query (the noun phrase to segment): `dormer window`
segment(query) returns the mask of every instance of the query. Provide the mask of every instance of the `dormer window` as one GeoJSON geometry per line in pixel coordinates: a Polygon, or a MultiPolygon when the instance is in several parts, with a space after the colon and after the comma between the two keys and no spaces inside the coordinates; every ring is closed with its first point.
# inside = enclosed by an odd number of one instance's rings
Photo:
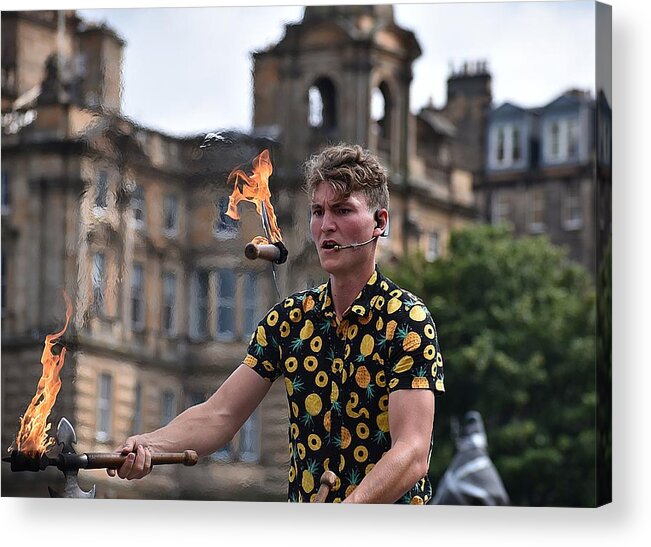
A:
{"type": "Polygon", "coordinates": [[[520,131],[519,127],[515,126],[512,130],[512,159],[515,164],[522,158],[521,146],[520,131]]]}
{"type": "Polygon", "coordinates": [[[491,163],[493,167],[500,168],[517,167],[524,160],[523,145],[523,132],[520,126],[514,123],[502,123],[494,126],[491,135],[491,163]]]}
{"type": "Polygon", "coordinates": [[[544,125],[543,138],[545,141],[544,152],[546,161],[550,163],[559,163],[571,160],[575,160],[579,158],[580,146],[580,130],[578,117],[562,118],[549,121],[544,125]]]}
{"type": "Polygon", "coordinates": [[[497,153],[496,158],[499,163],[503,163],[505,159],[505,131],[504,127],[500,127],[497,131],[497,153]]]}

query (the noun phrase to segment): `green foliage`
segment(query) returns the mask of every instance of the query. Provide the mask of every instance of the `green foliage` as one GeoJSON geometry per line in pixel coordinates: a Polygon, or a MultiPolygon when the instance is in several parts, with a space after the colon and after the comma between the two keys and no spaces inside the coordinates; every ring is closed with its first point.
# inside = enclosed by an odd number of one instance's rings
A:
{"type": "Polygon", "coordinates": [[[436,443],[430,471],[433,481],[439,480],[451,460],[446,456],[453,453],[449,424],[451,416],[462,418],[468,410],[478,410],[482,415],[487,429],[489,453],[501,476],[513,505],[541,506],[593,506],[595,502],[595,300],[593,283],[585,270],[569,261],[562,249],[552,246],[545,237],[514,238],[505,227],[475,226],[452,233],[448,256],[429,263],[421,256],[407,257],[388,273],[395,281],[424,299],[437,323],[440,344],[446,369],[446,395],[437,401],[436,443]]]}

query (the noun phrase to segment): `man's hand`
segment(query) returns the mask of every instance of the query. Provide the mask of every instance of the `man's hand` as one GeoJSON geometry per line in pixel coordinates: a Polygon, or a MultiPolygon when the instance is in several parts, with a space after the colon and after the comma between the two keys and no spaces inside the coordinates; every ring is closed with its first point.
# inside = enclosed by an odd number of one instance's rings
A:
{"type": "Polygon", "coordinates": [[[119,469],[107,469],[108,476],[114,477],[117,474],[120,478],[129,480],[142,478],[149,474],[152,470],[151,457],[151,449],[144,435],[136,435],[128,438],[122,446],[116,451],[122,454],[126,454],[127,458],[119,469]]]}

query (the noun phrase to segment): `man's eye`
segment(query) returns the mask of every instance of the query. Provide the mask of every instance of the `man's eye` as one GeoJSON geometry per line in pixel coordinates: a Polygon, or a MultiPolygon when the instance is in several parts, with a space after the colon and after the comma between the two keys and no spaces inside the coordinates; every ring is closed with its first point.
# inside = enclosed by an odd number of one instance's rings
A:
{"type": "Polygon", "coordinates": [[[317,216],[317,217],[322,215],[322,212],[319,210],[312,210],[312,216],[317,216]]]}
{"type": "Polygon", "coordinates": [[[346,208],[340,208],[339,210],[338,208],[338,213],[342,215],[346,215],[346,214],[350,213],[351,210],[346,208]]]}

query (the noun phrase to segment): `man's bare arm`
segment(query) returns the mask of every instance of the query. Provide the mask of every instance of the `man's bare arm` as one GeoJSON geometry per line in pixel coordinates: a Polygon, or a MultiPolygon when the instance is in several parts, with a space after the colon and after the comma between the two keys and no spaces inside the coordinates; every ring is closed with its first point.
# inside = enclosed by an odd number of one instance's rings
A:
{"type": "MultiPolygon", "coordinates": [[[[195,450],[199,456],[206,456],[228,443],[260,403],[271,387],[271,383],[245,365],[240,365],[207,401],[189,408],[180,414],[165,426],[150,433],[129,437],[121,448],[121,452],[130,455],[116,474],[122,478],[142,478],[151,471],[151,452],[178,452],[188,449],[195,450]]],[[[109,475],[114,476],[115,472],[109,469],[109,475]]]]}
{"type": "Polygon", "coordinates": [[[398,500],[428,472],[428,459],[435,409],[434,395],[431,391],[423,389],[408,389],[394,391],[389,397],[389,424],[392,441],[391,447],[350,495],[345,499],[343,503],[392,503],[398,500]]]}

